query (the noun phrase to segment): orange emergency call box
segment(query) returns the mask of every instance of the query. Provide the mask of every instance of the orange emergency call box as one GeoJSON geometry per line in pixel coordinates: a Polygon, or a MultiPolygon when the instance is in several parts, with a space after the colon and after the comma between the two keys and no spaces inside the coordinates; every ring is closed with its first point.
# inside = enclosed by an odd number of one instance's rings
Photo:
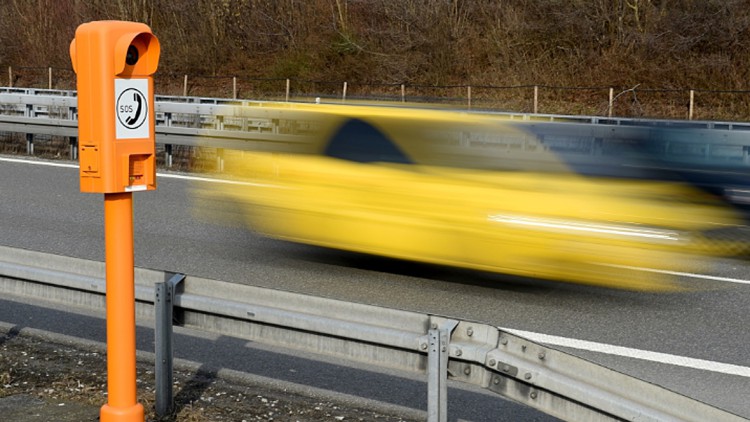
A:
{"type": "Polygon", "coordinates": [[[79,25],[70,46],[70,52],[73,68],[77,75],[80,179],[81,192],[100,193],[117,193],[156,189],[155,146],[155,118],[153,75],[157,70],[160,53],[160,43],[146,24],[122,21],[95,21],[79,25]]]}

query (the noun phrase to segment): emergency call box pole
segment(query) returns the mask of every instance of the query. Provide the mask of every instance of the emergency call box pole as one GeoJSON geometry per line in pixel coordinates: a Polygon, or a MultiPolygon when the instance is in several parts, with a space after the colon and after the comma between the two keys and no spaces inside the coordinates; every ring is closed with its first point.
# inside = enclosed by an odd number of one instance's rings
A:
{"type": "Polygon", "coordinates": [[[135,303],[132,192],[156,189],[153,75],[157,69],[161,46],[148,26],[141,23],[118,21],[96,21],[79,25],[70,46],[72,64],[77,76],[79,132],[78,136],[80,188],[82,192],[104,193],[104,209],[106,276],[108,403],[102,406],[99,417],[102,422],[144,422],[144,407],[137,402],[135,328],[135,303]]]}

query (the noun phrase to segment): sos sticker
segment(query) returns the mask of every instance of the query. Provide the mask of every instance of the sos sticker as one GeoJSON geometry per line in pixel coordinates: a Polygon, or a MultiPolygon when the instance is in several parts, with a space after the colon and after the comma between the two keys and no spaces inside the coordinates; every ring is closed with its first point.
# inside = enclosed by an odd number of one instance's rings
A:
{"type": "Polygon", "coordinates": [[[142,139],[151,137],[149,119],[149,108],[148,100],[149,96],[147,79],[115,79],[115,97],[116,131],[115,135],[116,139],[142,139]]]}

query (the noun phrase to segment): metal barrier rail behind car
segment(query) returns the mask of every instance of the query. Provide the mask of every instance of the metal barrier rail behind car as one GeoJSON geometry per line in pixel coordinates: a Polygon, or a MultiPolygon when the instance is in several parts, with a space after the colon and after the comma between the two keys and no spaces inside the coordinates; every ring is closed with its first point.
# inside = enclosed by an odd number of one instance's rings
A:
{"type": "MultiPolygon", "coordinates": [[[[668,159],[709,165],[750,167],[750,123],[740,122],[652,120],[590,116],[573,116],[515,113],[461,112],[479,114],[517,125],[527,132],[529,138],[541,142],[549,149],[574,156],[599,156],[617,153],[619,146],[634,140],[647,140],[668,159]]],[[[275,103],[215,98],[164,96],[156,95],[156,142],[164,146],[167,165],[171,164],[171,145],[201,146],[222,149],[257,150],[287,152],[305,151],[305,121],[310,119],[309,115],[295,108],[294,103],[275,103]]],[[[72,146],[76,146],[77,128],[77,100],[75,91],[10,88],[0,88],[0,131],[25,133],[27,138],[27,153],[33,154],[34,134],[69,137],[72,146]]],[[[71,159],[75,159],[76,149],[71,147],[71,159]]],[[[504,140],[488,138],[487,143],[504,140]]],[[[403,105],[380,105],[391,107],[403,107],[403,105]]]]}

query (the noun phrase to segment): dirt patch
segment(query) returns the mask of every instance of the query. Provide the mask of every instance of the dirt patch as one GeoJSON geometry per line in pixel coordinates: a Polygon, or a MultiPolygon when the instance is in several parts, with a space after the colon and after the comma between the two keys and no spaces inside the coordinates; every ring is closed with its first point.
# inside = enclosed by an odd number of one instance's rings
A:
{"type": "MultiPolygon", "coordinates": [[[[157,418],[154,411],[155,384],[153,363],[139,361],[137,365],[138,400],[146,409],[146,421],[172,421],[200,422],[209,421],[353,421],[404,422],[408,419],[373,411],[354,408],[349,405],[252,385],[245,385],[235,380],[229,381],[209,372],[198,370],[176,369],[174,375],[175,411],[167,417],[157,418]]],[[[63,415],[74,411],[98,417],[98,409],[107,402],[106,389],[106,351],[91,347],[60,343],[11,330],[0,337],[0,402],[11,408],[15,402],[35,412],[40,419],[15,419],[20,420],[44,420],[40,409],[45,407],[63,415]]]]}

